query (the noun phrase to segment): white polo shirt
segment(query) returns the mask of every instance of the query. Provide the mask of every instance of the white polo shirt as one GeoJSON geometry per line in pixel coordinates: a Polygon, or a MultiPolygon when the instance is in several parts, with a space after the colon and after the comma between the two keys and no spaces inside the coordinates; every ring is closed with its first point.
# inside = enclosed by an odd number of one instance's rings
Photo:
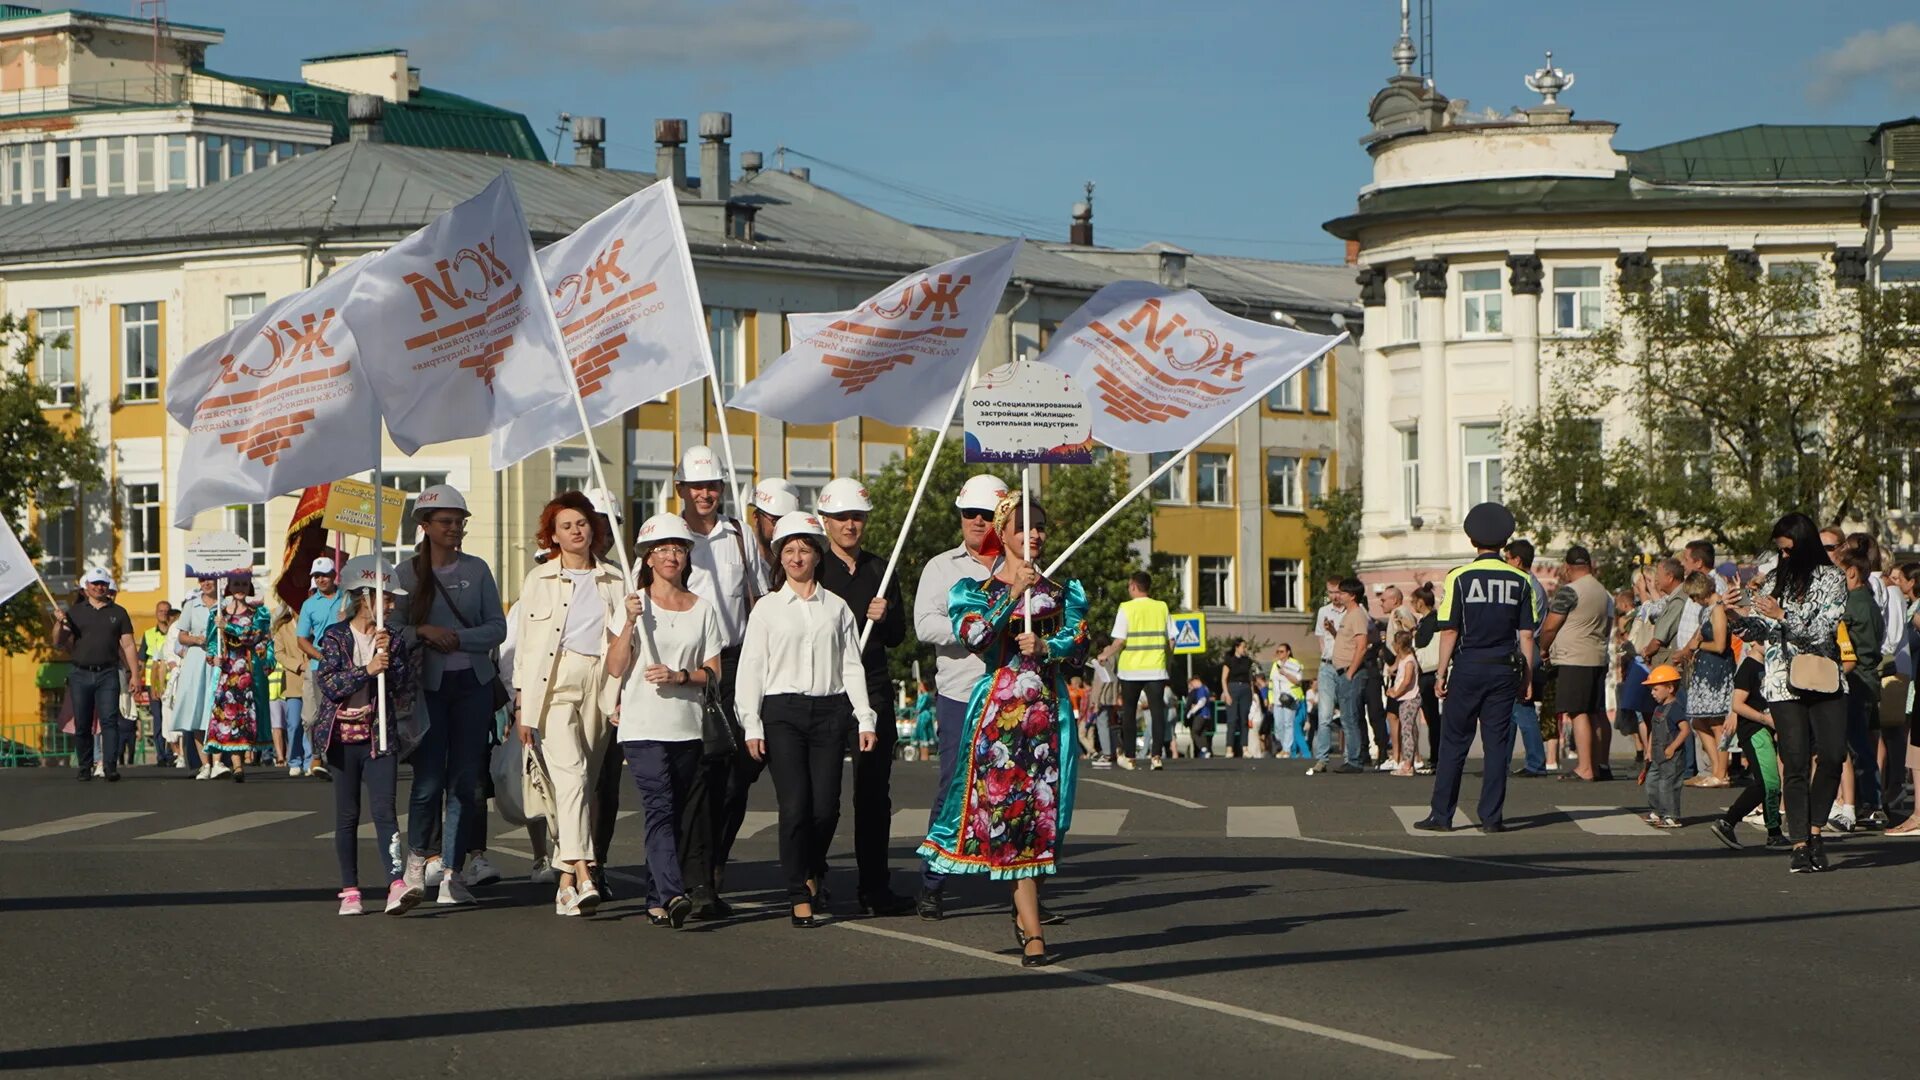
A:
{"type": "Polygon", "coordinates": [[[722,516],[714,527],[703,535],[696,530],[687,587],[713,606],[721,624],[724,646],[730,648],[740,646],[744,636],[748,606],[747,574],[752,574],[752,596],[755,600],[767,591],[758,584],[767,580],[767,568],[760,555],[755,538],[745,532],[737,519],[722,516]]]}

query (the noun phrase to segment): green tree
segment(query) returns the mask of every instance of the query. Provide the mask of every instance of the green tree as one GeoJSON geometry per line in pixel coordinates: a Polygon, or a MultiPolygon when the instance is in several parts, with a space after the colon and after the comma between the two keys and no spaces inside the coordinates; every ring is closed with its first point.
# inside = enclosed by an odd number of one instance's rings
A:
{"type": "Polygon", "coordinates": [[[1906,452],[1920,443],[1916,393],[1920,388],[1920,291],[1901,288],[1832,288],[1814,271],[1758,274],[1753,263],[1724,259],[1664,268],[1658,284],[1623,273],[1611,324],[1547,357],[1542,382],[1553,388],[1535,412],[1509,412],[1503,423],[1504,497],[1522,527],[1542,545],[1582,542],[1619,578],[1634,552],[1666,552],[1693,537],[1706,537],[1730,553],[1759,551],[1779,514],[1799,509],[1822,523],[1858,521],[1884,536],[1885,487],[1906,452]]]}
{"type": "Polygon", "coordinates": [[[1318,521],[1310,516],[1308,522],[1308,572],[1304,586],[1311,592],[1318,583],[1333,577],[1345,578],[1354,576],[1358,557],[1362,500],[1361,487],[1355,486],[1331,490],[1317,501],[1318,521]]]}
{"type": "MultiPolygon", "coordinates": [[[[45,407],[53,403],[52,392],[35,378],[36,361],[44,345],[66,346],[66,334],[47,342],[35,334],[27,320],[9,313],[0,316],[0,428],[0,516],[20,539],[29,556],[38,561],[43,552],[36,530],[28,528],[33,512],[44,514],[71,511],[81,490],[97,490],[104,482],[100,448],[85,421],[84,401],[76,400],[69,411],[49,414],[45,407]]],[[[49,611],[39,587],[29,587],[0,608],[0,652],[17,655],[44,655],[48,650],[49,611]]]]}

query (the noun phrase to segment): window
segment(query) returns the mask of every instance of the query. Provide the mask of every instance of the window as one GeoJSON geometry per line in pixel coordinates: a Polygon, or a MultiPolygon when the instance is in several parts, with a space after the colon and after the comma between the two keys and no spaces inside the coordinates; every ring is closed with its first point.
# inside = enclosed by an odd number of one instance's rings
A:
{"type": "Polygon", "coordinates": [[[1200,556],[1198,562],[1198,601],[1201,608],[1216,609],[1232,609],[1234,605],[1233,589],[1232,556],[1200,556]]]}
{"type": "Polygon", "coordinates": [[[244,175],[247,170],[247,142],[246,138],[229,137],[226,141],[226,178],[231,179],[244,175]]]}
{"type": "Polygon", "coordinates": [[[166,190],[182,190],[188,187],[189,148],[186,135],[182,134],[166,135],[166,190]]]}
{"type": "Polygon", "coordinates": [[[1167,571],[1177,583],[1179,598],[1179,610],[1191,610],[1192,604],[1191,556],[1160,554],[1156,553],[1154,557],[1156,565],[1167,571]]]}
{"type": "Polygon", "coordinates": [[[1686,314],[1693,318],[1704,318],[1712,299],[1707,289],[1708,281],[1707,268],[1699,264],[1667,264],[1660,269],[1660,278],[1665,300],[1670,310],[1678,311],[1683,302],[1687,305],[1686,314]]]}
{"type": "Polygon", "coordinates": [[[1196,471],[1197,501],[1202,504],[1223,505],[1231,503],[1231,458],[1230,454],[1202,452],[1195,455],[1196,471]]]}
{"type": "Polygon", "coordinates": [[[161,524],[160,485],[156,483],[133,483],[125,485],[126,514],[123,533],[125,549],[124,566],[128,575],[159,572],[161,568],[161,524]]]}
{"type": "Polygon", "coordinates": [[[557,447],[552,449],[555,493],[586,490],[590,485],[591,465],[586,447],[557,447]]]}
{"type": "Polygon", "coordinates": [[[228,508],[228,527],[248,543],[252,550],[252,563],[257,576],[264,574],[268,565],[268,540],[266,516],[266,508],[264,504],[232,506],[228,508]]]}
{"type": "Polygon", "coordinates": [[[1270,508],[1282,510],[1300,510],[1299,487],[1300,460],[1297,456],[1270,453],[1267,458],[1267,501],[1270,508]]]}
{"type": "Polygon", "coordinates": [[[1418,313],[1418,298],[1414,288],[1414,278],[1410,275],[1403,275],[1394,279],[1399,299],[1399,340],[1403,342],[1416,342],[1419,336],[1418,313]]]}
{"type": "Polygon", "coordinates": [[[104,141],[104,151],[108,164],[108,174],[109,194],[125,194],[129,192],[127,169],[127,151],[124,139],[109,138],[104,141]]]}
{"type": "Polygon", "coordinates": [[[159,136],[135,136],[137,191],[143,193],[153,192],[158,188],[157,157],[159,136]]]}
{"type": "Polygon", "coordinates": [[[74,350],[72,337],[75,326],[73,308],[40,309],[37,313],[37,332],[42,340],[39,362],[39,379],[52,392],[54,405],[72,405],[76,398],[74,350]]]}
{"type": "Polygon", "coordinates": [[[286,142],[281,142],[276,144],[276,162],[282,162],[290,160],[295,156],[293,144],[286,142]]]}
{"type": "Polygon", "coordinates": [[[1306,370],[1305,376],[1307,387],[1307,405],[1311,412],[1324,414],[1330,411],[1330,396],[1329,379],[1330,355],[1323,355],[1311,361],[1306,370]]]}
{"type": "Polygon", "coordinates": [[[257,171],[265,168],[271,164],[271,144],[265,140],[252,140],[249,146],[250,155],[249,166],[249,171],[257,171]]]}
{"type": "Polygon", "coordinates": [[[48,504],[41,511],[39,526],[39,538],[43,551],[40,563],[42,575],[51,579],[71,578],[79,573],[78,523],[79,512],[77,507],[55,507],[48,504]]]}
{"type": "Polygon", "coordinates": [[[1305,505],[1309,507],[1318,505],[1326,496],[1326,478],[1327,460],[1321,457],[1311,457],[1304,460],[1304,485],[1305,505]]]}
{"type": "Polygon", "coordinates": [[[411,525],[416,496],[428,487],[448,482],[448,474],[443,471],[421,471],[417,472],[387,472],[382,475],[383,485],[404,491],[407,495],[402,513],[402,524],[397,543],[386,550],[386,556],[396,563],[412,557],[417,538],[417,529],[411,525]]]}
{"type": "Polygon", "coordinates": [[[104,146],[111,145],[97,139],[90,139],[82,142],[79,149],[80,164],[79,173],[80,188],[79,195],[84,197],[96,194],[99,181],[99,161],[104,146]]]}
{"type": "Polygon", "coordinates": [[[628,534],[632,535],[639,525],[654,515],[668,510],[668,497],[671,491],[671,472],[659,470],[636,469],[633,477],[628,534]]]}
{"type": "Polygon", "coordinates": [[[1554,268],[1553,273],[1554,331],[1573,334],[1592,332],[1600,326],[1602,318],[1601,268],[1596,267],[1554,268]]]}
{"type": "Polygon", "coordinates": [[[1464,336],[1495,336],[1503,333],[1503,292],[1498,268],[1464,271],[1461,276],[1462,305],[1462,331],[1464,336]]]}
{"type": "Polygon", "coordinates": [[[1270,392],[1267,399],[1267,408],[1276,411],[1300,411],[1298,383],[1300,379],[1296,376],[1285,379],[1270,392]]]}
{"type": "MultiPolygon", "coordinates": [[[[802,510],[812,511],[817,505],[821,489],[830,481],[831,477],[825,473],[812,473],[797,471],[787,477],[802,510]]],[[[752,485],[748,485],[750,494],[752,485]]]]}
{"type": "Polygon", "coordinates": [[[159,306],[156,301],[121,305],[122,343],[122,376],[121,395],[124,402],[159,401],[159,377],[161,368],[159,306]]]}
{"type": "Polygon", "coordinates": [[[1809,332],[1814,329],[1814,323],[1819,307],[1818,281],[1819,277],[1817,265],[1811,262],[1796,261],[1770,263],[1767,267],[1767,276],[1770,282],[1793,288],[1795,298],[1801,301],[1800,306],[1776,312],[1776,325],[1779,332],[1788,334],[1809,332]]]}
{"type": "Polygon", "coordinates": [[[55,199],[67,199],[73,197],[73,189],[75,176],[73,143],[69,140],[63,140],[54,144],[53,155],[54,174],[52,188],[55,199]]]}
{"type": "Polygon", "coordinates": [[[1401,500],[1402,520],[1410,523],[1417,513],[1420,479],[1420,459],[1419,434],[1417,426],[1400,430],[1401,456],[1401,500]]]}
{"type": "MultiPolygon", "coordinates": [[[[1158,502],[1187,502],[1186,461],[1182,459],[1157,478],[1151,488],[1152,497],[1158,502]]],[[[1148,470],[1150,474],[1160,469],[1173,455],[1169,453],[1150,453],[1148,457],[1148,470]]]]}
{"type": "Polygon", "coordinates": [[[1904,260],[1887,260],[1880,265],[1880,280],[1882,284],[1906,287],[1920,286],[1920,261],[1904,260]]]}
{"type": "Polygon", "coordinates": [[[711,351],[723,399],[731,399],[742,384],[742,366],[744,362],[742,313],[736,309],[712,308],[708,310],[711,351]]]}
{"type": "Polygon", "coordinates": [[[224,140],[221,136],[207,135],[203,142],[203,184],[211,184],[224,178],[224,159],[225,153],[224,140]]]}
{"type": "Polygon", "coordinates": [[[1302,590],[1302,564],[1300,560],[1292,559],[1269,558],[1268,563],[1269,574],[1267,604],[1268,610],[1274,612],[1296,612],[1301,610],[1302,590]]]}
{"type": "Polygon", "coordinates": [[[25,148],[24,178],[22,188],[23,202],[34,201],[36,193],[44,191],[44,163],[46,159],[46,145],[38,143],[30,143],[25,148]]]}
{"type": "Polygon", "coordinates": [[[1502,466],[1498,424],[1469,424],[1462,427],[1463,443],[1463,474],[1465,485],[1465,505],[1469,507],[1483,502],[1498,501],[1502,498],[1501,470],[1502,466]]]}
{"type": "Polygon", "coordinates": [[[244,324],[266,306],[264,293],[251,293],[230,295],[226,297],[227,314],[227,329],[232,330],[244,324]]]}

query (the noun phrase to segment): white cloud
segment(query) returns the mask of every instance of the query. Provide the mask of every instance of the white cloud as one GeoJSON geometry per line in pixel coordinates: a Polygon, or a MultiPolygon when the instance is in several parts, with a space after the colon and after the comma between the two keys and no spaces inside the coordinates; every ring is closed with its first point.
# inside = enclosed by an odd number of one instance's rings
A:
{"type": "Polygon", "coordinates": [[[1863,85],[1884,80],[1892,96],[1909,97],[1920,93],[1920,23],[1906,22],[1883,29],[1856,34],[1838,47],[1822,53],[1813,60],[1814,77],[1807,87],[1807,94],[1814,103],[1825,105],[1836,103],[1863,85]]]}
{"type": "Polygon", "coordinates": [[[563,3],[529,4],[522,0],[428,0],[415,8],[419,34],[411,51],[429,62],[480,65],[498,71],[551,70],[574,66],[617,75],[639,68],[704,70],[747,68],[789,68],[809,65],[866,43],[872,27],[846,4],[827,0],[567,0],[563,3]]]}

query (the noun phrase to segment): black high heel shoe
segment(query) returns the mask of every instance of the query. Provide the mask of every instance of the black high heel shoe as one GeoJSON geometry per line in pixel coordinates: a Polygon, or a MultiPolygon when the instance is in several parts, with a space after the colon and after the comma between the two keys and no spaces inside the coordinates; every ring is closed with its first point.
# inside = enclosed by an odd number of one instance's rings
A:
{"type": "Polygon", "coordinates": [[[1022,954],[1021,965],[1029,968],[1047,966],[1056,958],[1045,950],[1044,936],[1028,936],[1019,925],[1016,913],[1013,925],[1013,931],[1022,954]],[[1028,954],[1025,950],[1027,945],[1032,942],[1039,942],[1044,946],[1041,954],[1028,954]]]}
{"type": "MultiPolygon", "coordinates": [[[[820,925],[816,914],[800,915],[790,910],[791,925],[796,928],[813,928],[820,925]]],[[[793,909],[797,909],[799,903],[792,904],[793,909]]]]}

